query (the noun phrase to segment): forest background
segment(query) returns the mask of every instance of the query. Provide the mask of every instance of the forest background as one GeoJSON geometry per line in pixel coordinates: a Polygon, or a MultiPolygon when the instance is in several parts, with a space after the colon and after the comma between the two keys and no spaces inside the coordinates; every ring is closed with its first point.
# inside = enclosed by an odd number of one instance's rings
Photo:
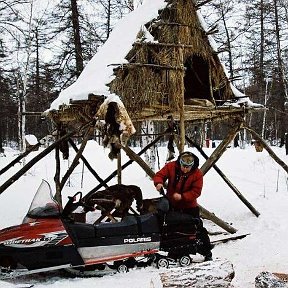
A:
{"type": "MultiPolygon", "coordinates": [[[[53,127],[41,117],[41,113],[50,107],[51,102],[58,96],[59,92],[73,83],[77,78],[87,63],[107,39],[118,20],[141,4],[144,0],[4,0],[0,0],[0,153],[7,144],[21,149],[21,134],[34,134],[38,139],[51,133],[53,127]]],[[[265,105],[269,109],[248,117],[247,121],[258,133],[272,145],[283,145],[288,125],[288,98],[287,94],[288,44],[288,0],[198,0],[197,4],[208,25],[210,31],[218,44],[218,54],[227,70],[227,74],[234,86],[250,97],[252,101],[265,105]]],[[[210,126],[210,134],[204,138],[222,139],[222,127],[210,126]]],[[[207,132],[207,127],[201,127],[202,130],[207,132]]]]}

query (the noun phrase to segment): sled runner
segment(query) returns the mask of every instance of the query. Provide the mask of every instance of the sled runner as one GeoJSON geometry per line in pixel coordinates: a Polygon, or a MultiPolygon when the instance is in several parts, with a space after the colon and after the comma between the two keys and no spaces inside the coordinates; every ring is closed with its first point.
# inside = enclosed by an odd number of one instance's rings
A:
{"type": "Polygon", "coordinates": [[[225,243],[232,240],[236,240],[244,238],[249,235],[251,234],[249,233],[236,233],[234,234],[224,235],[223,237],[223,235],[216,237],[215,238],[211,240],[211,244],[216,245],[221,243],[225,243]]]}

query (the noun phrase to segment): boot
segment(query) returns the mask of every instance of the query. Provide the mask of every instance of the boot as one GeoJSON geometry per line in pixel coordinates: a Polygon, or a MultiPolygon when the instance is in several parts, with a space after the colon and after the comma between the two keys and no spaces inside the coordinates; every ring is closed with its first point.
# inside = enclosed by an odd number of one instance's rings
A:
{"type": "Polygon", "coordinates": [[[208,253],[204,256],[204,260],[205,262],[208,261],[213,261],[212,254],[211,250],[209,253],[208,253]]]}

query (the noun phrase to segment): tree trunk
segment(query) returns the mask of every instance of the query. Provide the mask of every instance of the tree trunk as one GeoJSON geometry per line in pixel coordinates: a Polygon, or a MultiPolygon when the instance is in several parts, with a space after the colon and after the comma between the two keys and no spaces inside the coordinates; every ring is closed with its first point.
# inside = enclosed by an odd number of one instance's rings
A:
{"type": "Polygon", "coordinates": [[[80,34],[79,16],[77,4],[77,0],[71,0],[72,23],[73,27],[74,45],[75,49],[76,69],[76,74],[77,78],[78,78],[82,71],[84,67],[83,60],[82,52],[82,48],[80,34]]]}
{"type": "Polygon", "coordinates": [[[281,86],[280,86],[282,90],[280,93],[282,99],[279,99],[279,101],[280,109],[283,111],[284,117],[281,115],[279,120],[279,136],[283,138],[287,128],[286,126],[285,103],[286,102],[288,101],[287,88],[284,70],[283,64],[282,53],[281,54],[280,26],[279,21],[280,21],[278,13],[278,0],[273,0],[274,4],[275,24],[276,39],[277,47],[277,53],[278,71],[279,79],[281,86]]]}
{"type": "Polygon", "coordinates": [[[109,38],[111,29],[111,13],[112,15],[111,10],[111,0],[108,0],[107,16],[106,31],[107,39],[109,38]]]}
{"type": "Polygon", "coordinates": [[[225,30],[225,31],[227,42],[226,41],[227,45],[229,58],[229,77],[233,79],[234,75],[233,70],[233,66],[232,51],[231,42],[228,28],[226,23],[224,11],[222,6],[221,12],[221,16],[225,30]]]}
{"type": "MultiPolygon", "coordinates": [[[[19,147],[20,153],[24,153],[26,149],[25,136],[25,126],[26,120],[25,113],[25,99],[23,93],[24,92],[20,92],[19,81],[17,81],[18,83],[17,87],[18,93],[19,104],[18,105],[18,131],[19,147]]],[[[23,162],[23,165],[25,165],[25,159],[23,162]]]]}
{"type": "MultiPolygon", "coordinates": [[[[3,123],[2,123],[3,121],[0,116],[0,154],[3,153],[4,153],[3,144],[2,146],[3,138],[3,131],[2,133],[3,129],[3,123]]],[[[0,175],[2,174],[1,172],[3,169],[0,171],[0,175]]]]}

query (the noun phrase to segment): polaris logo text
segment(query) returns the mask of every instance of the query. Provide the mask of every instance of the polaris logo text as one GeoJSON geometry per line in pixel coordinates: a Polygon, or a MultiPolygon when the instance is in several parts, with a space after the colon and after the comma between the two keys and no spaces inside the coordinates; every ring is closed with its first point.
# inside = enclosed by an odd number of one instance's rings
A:
{"type": "Polygon", "coordinates": [[[151,242],[151,237],[141,237],[137,238],[128,238],[124,239],[124,243],[132,243],[147,242],[151,242]]]}

